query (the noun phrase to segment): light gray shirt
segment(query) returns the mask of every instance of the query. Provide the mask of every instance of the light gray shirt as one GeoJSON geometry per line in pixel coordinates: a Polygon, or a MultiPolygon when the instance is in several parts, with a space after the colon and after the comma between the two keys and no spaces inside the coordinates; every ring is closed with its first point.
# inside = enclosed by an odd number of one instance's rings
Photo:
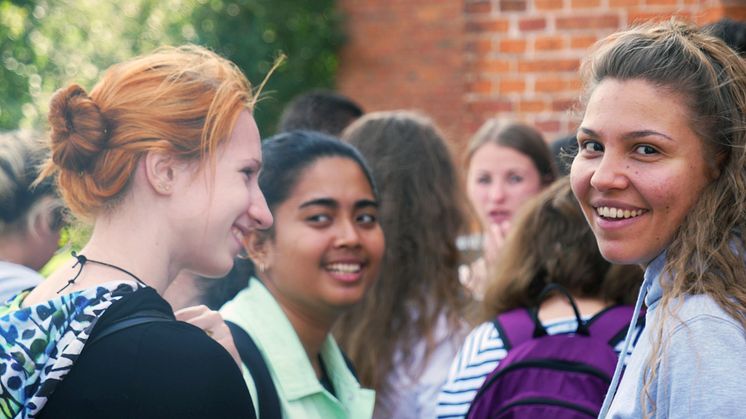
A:
{"type": "Polygon", "coordinates": [[[646,314],[646,325],[628,362],[626,370],[607,417],[618,419],[643,417],[642,397],[649,397],[646,408],[650,414],[652,405],[656,410],[648,417],[659,418],[727,418],[746,417],[746,406],[743,401],[743,378],[746,371],[746,337],[740,324],[726,313],[712,298],[706,295],[689,295],[671,302],[670,306],[676,317],[667,316],[664,335],[665,350],[655,378],[651,381],[646,396],[643,387],[643,376],[650,373],[647,364],[653,350],[652,344],[662,316],[658,306],[662,295],[661,280],[661,271],[665,261],[665,251],[649,265],[645,273],[645,284],[650,283],[650,289],[645,299],[648,310],[646,314]]]}

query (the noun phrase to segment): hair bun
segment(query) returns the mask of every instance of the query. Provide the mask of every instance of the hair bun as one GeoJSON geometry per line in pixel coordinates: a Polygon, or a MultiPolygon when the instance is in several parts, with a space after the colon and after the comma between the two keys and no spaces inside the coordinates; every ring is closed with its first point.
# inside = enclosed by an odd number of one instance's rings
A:
{"type": "Polygon", "coordinates": [[[51,138],[52,160],[63,169],[81,172],[87,171],[93,164],[96,158],[105,147],[109,137],[106,121],[98,106],[90,97],[83,88],[75,83],[65,88],[58,90],[51,99],[48,119],[51,129],[51,138]]]}

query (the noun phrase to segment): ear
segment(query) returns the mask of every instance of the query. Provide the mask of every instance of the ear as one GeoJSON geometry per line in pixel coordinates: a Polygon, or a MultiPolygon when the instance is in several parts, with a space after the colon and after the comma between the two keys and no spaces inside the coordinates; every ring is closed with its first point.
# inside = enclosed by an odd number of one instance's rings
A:
{"type": "Polygon", "coordinates": [[[267,233],[265,232],[254,230],[247,235],[245,239],[246,241],[246,250],[250,259],[251,259],[255,266],[257,273],[266,271],[270,266],[271,261],[269,245],[269,238],[267,233]]]}
{"type": "Polygon", "coordinates": [[[725,165],[729,154],[727,150],[721,150],[715,154],[713,167],[711,167],[711,176],[713,180],[717,179],[721,176],[722,169],[725,165]]]}
{"type": "Polygon", "coordinates": [[[160,152],[152,151],[148,151],[144,159],[144,167],[145,175],[150,185],[157,194],[162,195],[171,195],[175,181],[176,164],[176,160],[172,155],[160,152]]]}

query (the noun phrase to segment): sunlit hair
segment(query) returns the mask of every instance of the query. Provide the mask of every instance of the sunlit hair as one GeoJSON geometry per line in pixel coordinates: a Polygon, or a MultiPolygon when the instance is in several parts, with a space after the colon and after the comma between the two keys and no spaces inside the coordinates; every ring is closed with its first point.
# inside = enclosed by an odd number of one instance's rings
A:
{"type": "Polygon", "coordinates": [[[642,270],[637,266],[612,265],[604,259],[600,252],[595,238],[571,190],[569,178],[563,177],[526,203],[511,229],[493,273],[488,279],[482,310],[485,321],[493,320],[496,315],[518,307],[533,307],[539,303],[538,297],[547,284],[560,284],[576,297],[600,299],[615,304],[633,304],[642,279],[642,270]]]}
{"type": "Polygon", "coordinates": [[[35,221],[40,215],[49,222],[49,228],[55,230],[61,228],[62,204],[51,181],[47,181],[31,186],[39,173],[39,166],[46,157],[46,150],[43,143],[41,134],[33,131],[20,130],[0,133],[0,236],[15,233],[24,233],[36,234],[35,221]]]}
{"type": "Polygon", "coordinates": [[[80,86],[74,84],[55,92],[50,104],[49,121],[51,132],[51,156],[40,177],[58,174],[58,182],[63,198],[73,212],[83,218],[90,218],[115,205],[123,196],[140,158],[150,151],[170,153],[180,159],[214,159],[214,150],[227,140],[240,112],[245,109],[252,110],[254,99],[249,82],[235,64],[199,46],[163,47],[152,53],[110,67],[89,94],[80,86]]]}
{"type": "Polygon", "coordinates": [[[649,386],[655,379],[664,354],[667,350],[664,332],[668,326],[665,322],[675,319],[674,301],[687,294],[708,294],[746,330],[746,290],[743,235],[746,227],[746,63],[719,39],[701,32],[693,26],[672,20],[661,24],[649,24],[611,35],[598,43],[593,52],[584,62],[581,69],[586,88],[586,98],[605,79],[646,81],[672,97],[680,99],[688,111],[689,126],[702,142],[702,151],[714,180],[706,186],[698,200],[688,212],[667,250],[665,272],[672,275],[673,280],[662,282],[664,292],[660,305],[661,312],[668,314],[652,333],[655,337],[653,355],[648,364],[650,372],[645,374],[644,413],[649,416],[655,407],[650,397],[649,386]]]}
{"type": "Polygon", "coordinates": [[[551,152],[542,135],[538,130],[526,124],[514,122],[502,122],[494,118],[486,121],[470,140],[466,150],[465,159],[465,165],[467,169],[475,152],[486,144],[490,144],[513,149],[527,156],[533,163],[539,174],[542,185],[548,185],[556,179],[558,174],[551,152]]]}
{"type": "Polygon", "coordinates": [[[458,279],[459,254],[456,245],[456,238],[465,228],[464,204],[466,199],[460,187],[460,181],[451,156],[443,138],[428,118],[411,112],[395,111],[368,114],[355,122],[343,133],[343,140],[357,147],[370,165],[381,193],[380,221],[386,238],[386,249],[378,277],[364,299],[341,318],[334,334],[356,366],[362,384],[380,391],[385,384],[384,378],[393,369],[395,353],[400,352],[400,362],[406,365],[412,360],[415,344],[424,339],[426,343],[425,363],[435,346],[434,331],[438,321],[444,314],[451,330],[463,329],[464,313],[470,298],[458,279]]]}

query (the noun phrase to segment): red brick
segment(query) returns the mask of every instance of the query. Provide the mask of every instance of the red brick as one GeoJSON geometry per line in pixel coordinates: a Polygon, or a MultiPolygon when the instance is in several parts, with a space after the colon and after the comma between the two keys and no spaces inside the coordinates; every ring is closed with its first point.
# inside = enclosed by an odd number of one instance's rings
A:
{"type": "Polygon", "coordinates": [[[501,33],[507,32],[509,25],[509,21],[502,19],[491,19],[487,20],[468,20],[466,23],[466,28],[467,32],[490,33],[496,32],[501,33]]]}
{"type": "Polygon", "coordinates": [[[494,59],[486,59],[475,62],[473,67],[475,74],[492,73],[506,73],[511,71],[511,62],[506,60],[494,59]]]}
{"type": "Polygon", "coordinates": [[[531,72],[570,71],[576,71],[579,66],[579,59],[558,59],[554,60],[529,60],[518,62],[518,71],[523,72],[531,72]]]}
{"type": "Polygon", "coordinates": [[[545,120],[541,121],[535,121],[532,125],[534,126],[544,133],[556,133],[560,132],[560,126],[561,124],[559,120],[545,120]]]}
{"type": "Polygon", "coordinates": [[[567,89],[567,82],[563,79],[555,77],[541,77],[536,80],[535,85],[535,91],[538,93],[554,93],[564,91],[567,89]]]}
{"type": "Polygon", "coordinates": [[[500,0],[500,12],[514,12],[525,11],[527,7],[526,0],[500,0]]]}
{"type": "Polygon", "coordinates": [[[602,15],[598,16],[594,15],[586,15],[584,16],[577,16],[557,18],[556,26],[558,31],[578,29],[617,29],[620,25],[620,19],[618,15],[602,15]]]}
{"type": "Polygon", "coordinates": [[[546,111],[547,107],[545,102],[540,100],[520,100],[518,104],[518,112],[539,112],[546,111]]]}
{"type": "Polygon", "coordinates": [[[598,39],[598,37],[594,35],[583,35],[579,36],[575,36],[571,38],[570,45],[571,49],[586,49],[593,45],[598,39]]]}
{"type": "Polygon", "coordinates": [[[514,106],[511,101],[500,100],[496,100],[486,101],[482,100],[469,103],[466,105],[468,113],[483,114],[493,113],[500,112],[509,112],[513,110],[514,106]]]}
{"type": "Polygon", "coordinates": [[[520,93],[525,91],[526,84],[524,80],[520,79],[503,79],[499,81],[498,89],[499,93],[520,93]]]}
{"type": "Polygon", "coordinates": [[[645,4],[649,6],[662,5],[674,6],[678,4],[678,0],[645,0],[645,4]]]}
{"type": "Polygon", "coordinates": [[[612,7],[627,7],[638,6],[642,4],[642,0],[609,0],[609,6],[612,7]]]}
{"type": "Polygon", "coordinates": [[[492,81],[488,80],[475,80],[477,81],[470,82],[467,87],[468,91],[472,93],[484,94],[488,94],[492,92],[492,81]]]}
{"type": "Polygon", "coordinates": [[[599,7],[600,5],[600,0],[571,0],[571,8],[574,9],[585,9],[599,7]]]}
{"type": "Polygon", "coordinates": [[[506,39],[500,41],[498,51],[505,53],[524,53],[526,50],[526,41],[523,39],[506,39]]]}
{"type": "Polygon", "coordinates": [[[480,38],[482,39],[474,39],[466,42],[465,47],[466,51],[475,53],[482,54],[488,53],[492,51],[492,40],[490,39],[480,38]]]}
{"type": "Polygon", "coordinates": [[[535,0],[534,5],[537,11],[541,11],[558,10],[564,7],[564,0],[535,0]]]}
{"type": "Polygon", "coordinates": [[[552,101],[551,106],[552,111],[567,111],[572,109],[576,104],[577,106],[577,101],[570,99],[557,99],[552,101]]]}
{"type": "Polygon", "coordinates": [[[542,30],[546,29],[546,19],[542,18],[533,18],[529,19],[521,19],[519,22],[519,29],[522,31],[533,31],[542,30]]]}
{"type": "Polygon", "coordinates": [[[469,2],[464,5],[464,9],[465,13],[470,14],[483,14],[488,13],[492,11],[492,4],[488,1],[481,1],[479,2],[469,2]]]}
{"type": "Polygon", "coordinates": [[[535,40],[534,47],[536,51],[555,51],[560,50],[565,48],[566,41],[565,37],[561,36],[537,36],[535,40]]]}

